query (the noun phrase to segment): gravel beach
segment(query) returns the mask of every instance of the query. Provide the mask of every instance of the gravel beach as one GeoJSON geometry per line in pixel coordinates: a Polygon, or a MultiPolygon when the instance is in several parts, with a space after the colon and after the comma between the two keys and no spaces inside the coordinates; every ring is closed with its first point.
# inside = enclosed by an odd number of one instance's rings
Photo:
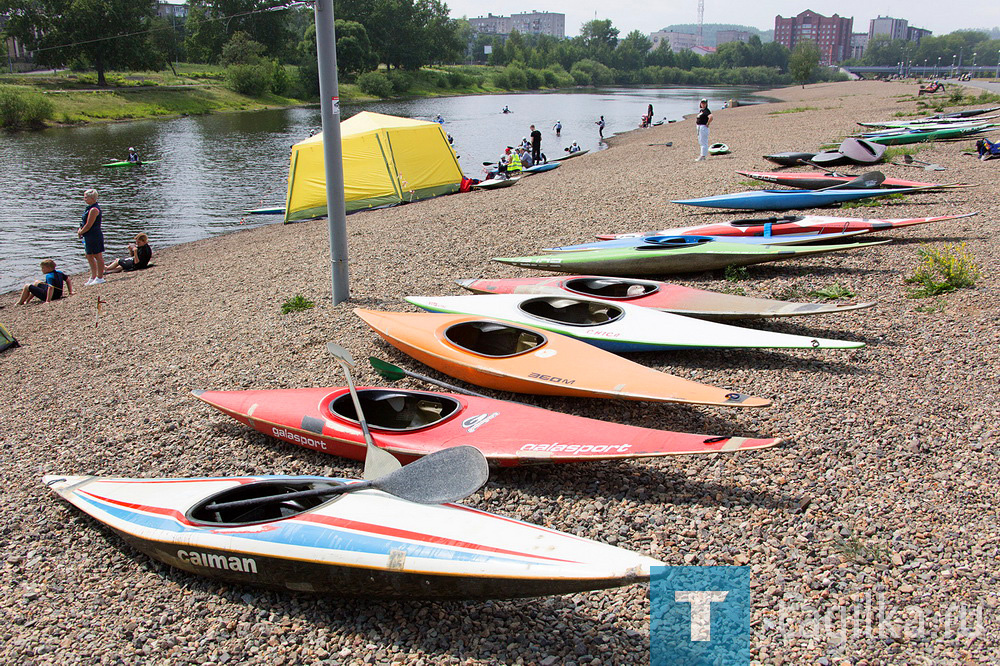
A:
{"type": "MultiPolygon", "coordinates": [[[[437,374],[385,344],[351,311],[355,307],[415,312],[400,297],[464,293],[453,279],[542,275],[489,261],[493,257],[534,254],[543,247],[590,241],[597,233],[640,231],[752,216],[681,207],[668,200],[748,189],[734,170],[772,170],[763,153],[816,149],[856,131],[856,123],[915,109],[916,84],[847,81],[769,91],[777,103],[714,111],[710,140],[729,143],[733,153],[695,164],[698,148],[693,119],[612,137],[609,149],[569,161],[556,172],[528,177],[512,189],[459,195],[348,217],[352,301],[332,307],[326,221],[263,227],[155,252],[153,268],[85,288],[86,276],[74,276],[75,295],[55,304],[18,307],[16,294],[0,295],[0,320],[23,345],[0,355],[5,387],[0,412],[5,477],[0,535],[0,662],[23,663],[639,664],[650,661],[648,586],[549,598],[468,603],[385,602],[315,597],[221,584],[167,567],[139,553],[41,485],[42,474],[172,477],[271,474],[361,475],[361,465],[263,437],[194,399],[191,389],[253,389],[343,385],[343,376],[324,344],[335,339],[361,360],[372,354],[419,372],[437,374]],[[314,309],[282,316],[280,304],[298,293],[320,304],[314,309]]],[[[745,565],[752,568],[756,662],[764,664],[889,664],[996,663],[1000,652],[1000,518],[998,514],[1000,399],[998,196],[1000,164],[962,156],[974,140],[921,146],[917,157],[947,167],[942,173],[881,164],[885,175],[934,182],[970,182],[978,187],[922,194],[876,207],[832,211],[833,216],[895,218],[983,211],[978,216],[881,234],[894,242],[865,250],[748,268],[744,279],[730,282],[719,272],[669,279],[690,286],[805,302],[810,291],[838,284],[877,306],[867,310],[746,325],[784,332],[863,341],[868,346],[852,351],[695,351],[631,355],[632,360],[687,378],[773,399],[772,407],[754,410],[523,396],[518,399],[559,411],[648,427],[722,435],[784,437],[778,448],[734,455],[498,470],[466,504],[646,553],[671,565],[745,565]],[[983,271],[975,287],[928,300],[907,299],[905,279],[918,264],[918,248],[965,241],[983,271]]],[[[385,385],[365,363],[356,382],[385,385]]]]}

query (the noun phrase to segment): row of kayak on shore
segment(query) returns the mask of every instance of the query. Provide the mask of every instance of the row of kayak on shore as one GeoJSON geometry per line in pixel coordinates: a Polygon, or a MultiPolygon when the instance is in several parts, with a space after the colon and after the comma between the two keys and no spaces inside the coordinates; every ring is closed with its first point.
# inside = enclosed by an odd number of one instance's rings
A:
{"type": "MultiPolygon", "coordinates": [[[[194,391],[198,399],[260,433],[316,451],[365,461],[365,480],[319,477],[262,476],[150,480],[48,475],[43,481],[66,500],[108,526],[141,551],[176,568],[237,583],[342,596],[413,598],[499,598],[568,593],[647,581],[658,560],[624,549],[452,503],[478,489],[486,479],[485,463],[506,466],[759,450],[779,444],[780,438],[674,432],[606,422],[488,397],[456,386],[445,392],[355,386],[341,355],[349,386],[250,391],[194,391]],[[375,452],[407,465],[392,472],[368,474],[375,452]]],[[[566,273],[570,276],[458,281],[472,296],[407,297],[422,313],[355,311],[385,342],[444,374],[477,386],[514,393],[763,408],[772,400],[674,376],[615,355],[624,351],[715,348],[858,349],[864,343],[741,328],[720,322],[849,312],[871,307],[873,302],[798,303],[717,293],[630,276],[708,270],[882,244],[854,239],[867,233],[967,217],[963,215],[900,219],[839,218],[805,215],[777,217],[605,236],[606,246],[590,243],[554,247],[538,257],[497,258],[504,263],[566,273]]],[[[379,373],[392,381],[414,373],[372,359],[379,373]]],[[[895,189],[934,186],[897,183],[895,189]]]]}

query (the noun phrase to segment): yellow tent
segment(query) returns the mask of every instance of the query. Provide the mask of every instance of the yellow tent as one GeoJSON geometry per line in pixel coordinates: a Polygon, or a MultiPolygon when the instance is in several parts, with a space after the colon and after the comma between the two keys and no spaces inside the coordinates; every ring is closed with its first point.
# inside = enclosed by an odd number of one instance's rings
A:
{"type": "MultiPolygon", "coordinates": [[[[341,123],[346,208],[348,212],[362,209],[413,201],[458,191],[462,178],[462,172],[440,124],[363,111],[341,123]]],[[[286,203],[285,222],[307,219],[327,214],[327,207],[322,132],[292,146],[286,203]]]]}

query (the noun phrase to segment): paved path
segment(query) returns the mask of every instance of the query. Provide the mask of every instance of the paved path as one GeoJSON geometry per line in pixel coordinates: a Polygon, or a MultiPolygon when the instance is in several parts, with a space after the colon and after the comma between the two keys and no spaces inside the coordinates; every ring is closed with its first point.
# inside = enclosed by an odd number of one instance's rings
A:
{"type": "Polygon", "coordinates": [[[959,81],[956,79],[949,79],[945,83],[963,85],[969,87],[979,88],[990,92],[1000,94],[1000,82],[975,80],[969,81],[959,81]]]}

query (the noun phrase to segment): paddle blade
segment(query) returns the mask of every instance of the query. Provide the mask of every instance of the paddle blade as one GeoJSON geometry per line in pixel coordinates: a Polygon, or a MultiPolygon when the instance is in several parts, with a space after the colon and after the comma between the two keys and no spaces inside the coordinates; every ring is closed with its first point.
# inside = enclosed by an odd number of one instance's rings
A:
{"type": "Polygon", "coordinates": [[[881,172],[875,171],[860,175],[848,182],[830,187],[824,188],[820,191],[839,189],[877,189],[885,182],[885,176],[881,172]]]}
{"type": "Polygon", "coordinates": [[[355,362],[349,351],[343,347],[333,342],[327,342],[327,350],[334,356],[343,361],[353,370],[356,366],[355,362]]]}
{"type": "Polygon", "coordinates": [[[400,461],[390,453],[378,447],[371,443],[366,446],[366,455],[363,473],[363,478],[367,480],[377,479],[389,475],[402,468],[400,461]]]}
{"type": "Polygon", "coordinates": [[[385,492],[410,501],[423,504],[438,504],[460,500],[477,491],[489,479],[489,470],[485,456],[477,448],[470,446],[458,446],[437,451],[421,458],[381,478],[374,479],[372,486],[385,492]]]}
{"type": "Polygon", "coordinates": [[[397,381],[406,377],[404,371],[399,367],[382,360],[375,357],[369,357],[369,361],[374,370],[381,376],[386,379],[392,381],[397,381]]]}

